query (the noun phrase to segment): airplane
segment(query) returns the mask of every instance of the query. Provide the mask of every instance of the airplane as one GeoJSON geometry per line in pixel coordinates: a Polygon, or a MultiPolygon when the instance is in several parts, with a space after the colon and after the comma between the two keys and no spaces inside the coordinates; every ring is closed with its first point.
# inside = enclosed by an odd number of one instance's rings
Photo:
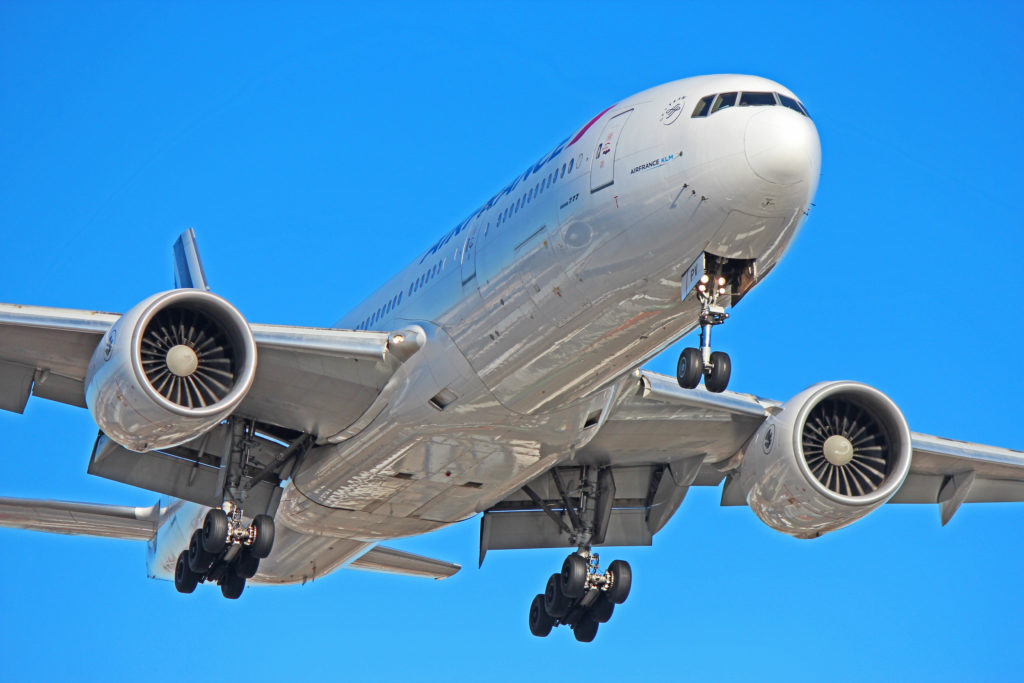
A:
{"type": "Polygon", "coordinates": [[[572,548],[529,605],[528,627],[541,638],[563,624],[586,643],[629,596],[632,579],[629,562],[616,559],[603,568],[596,548],[650,545],[694,486],[722,486],[721,505],[748,506],[769,528],[799,538],[814,538],[852,524],[887,502],[936,504],[945,525],[964,502],[1024,501],[1024,452],[913,433],[896,404],[874,387],[851,381],[820,382],[782,402],[728,390],[732,359],[712,346],[712,333],[780,261],[810,213],[820,173],[820,142],[815,124],[798,96],[776,81],[749,75],[710,75],[678,80],[629,96],[599,113],[510,181],[329,329],[249,323],[231,304],[211,291],[191,228],[173,244],[174,288],[147,297],[123,314],[0,303],[0,409],[21,413],[31,395],[88,409],[99,429],[86,471],[168,497],[146,508],[0,497],[0,526],[147,541],[147,573],[191,594],[200,583],[216,583],[226,599],[238,599],[247,584],[302,584],[344,567],[444,579],[461,567],[380,545],[480,516],[480,565],[489,550],[572,548]],[[699,327],[700,345],[682,350],[674,378],[643,370],[644,363],[699,327]]]}

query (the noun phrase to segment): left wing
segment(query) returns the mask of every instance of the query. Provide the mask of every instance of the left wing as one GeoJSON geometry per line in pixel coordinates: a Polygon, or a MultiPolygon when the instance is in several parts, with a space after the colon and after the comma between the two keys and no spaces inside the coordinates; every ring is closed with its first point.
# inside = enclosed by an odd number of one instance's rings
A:
{"type": "MultiPolygon", "coordinates": [[[[744,394],[681,389],[673,378],[639,370],[631,389],[619,399],[594,439],[578,450],[570,463],[544,474],[484,513],[481,530],[481,560],[488,549],[575,546],[573,515],[580,517],[581,501],[579,494],[588,467],[599,472],[589,485],[596,494],[592,502],[594,545],[648,545],[680,505],[690,486],[715,486],[724,481],[722,505],[747,505],[746,491],[740,486],[744,465],[743,455],[768,419],[783,412],[784,403],[744,394]]],[[[958,441],[910,432],[911,460],[909,474],[889,502],[938,504],[943,525],[948,522],[962,502],[1024,502],[1024,452],[958,441]]]]}

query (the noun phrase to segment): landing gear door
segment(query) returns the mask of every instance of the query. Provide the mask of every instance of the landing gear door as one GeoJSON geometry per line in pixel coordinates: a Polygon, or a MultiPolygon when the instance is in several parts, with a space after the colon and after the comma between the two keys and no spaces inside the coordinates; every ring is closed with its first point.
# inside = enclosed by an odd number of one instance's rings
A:
{"type": "Polygon", "coordinates": [[[609,186],[614,183],[614,165],[617,145],[624,126],[632,110],[627,110],[610,119],[599,139],[592,164],[591,175],[591,194],[609,186]]]}

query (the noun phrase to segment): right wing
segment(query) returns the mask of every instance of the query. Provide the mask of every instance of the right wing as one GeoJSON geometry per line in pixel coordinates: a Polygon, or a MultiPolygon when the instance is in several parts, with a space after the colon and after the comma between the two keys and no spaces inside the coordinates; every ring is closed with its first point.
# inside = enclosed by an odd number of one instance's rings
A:
{"type": "Polygon", "coordinates": [[[5,527],[72,535],[85,535],[134,540],[151,540],[155,535],[161,519],[161,508],[159,503],[147,508],[141,507],[119,506],[57,501],[8,498],[0,498],[0,527],[5,527]]]}
{"type": "MultiPolygon", "coordinates": [[[[414,334],[406,335],[399,352],[392,334],[377,332],[259,324],[249,324],[257,345],[258,362],[253,386],[237,411],[239,415],[300,433],[332,435],[352,425],[366,411],[405,358],[419,349],[414,334]]],[[[85,408],[84,381],[90,359],[105,332],[118,320],[119,314],[0,303],[0,409],[21,413],[31,395],[85,408]]]]}

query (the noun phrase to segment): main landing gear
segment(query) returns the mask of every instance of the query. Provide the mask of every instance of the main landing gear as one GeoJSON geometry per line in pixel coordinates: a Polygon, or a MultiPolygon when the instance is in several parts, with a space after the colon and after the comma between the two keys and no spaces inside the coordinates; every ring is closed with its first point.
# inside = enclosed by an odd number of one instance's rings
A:
{"type": "Polygon", "coordinates": [[[613,561],[606,572],[600,572],[598,555],[583,549],[566,557],[560,573],[551,575],[543,593],[535,596],[529,609],[529,627],[534,636],[546,637],[556,625],[568,625],[573,630],[574,636],[579,642],[591,642],[596,635],[599,624],[607,622],[611,618],[615,605],[623,603],[629,595],[631,584],[631,569],[627,562],[619,560],[613,561]]]}
{"type": "Polygon", "coordinates": [[[680,387],[688,389],[696,388],[703,376],[706,389],[714,393],[720,393],[726,389],[731,375],[731,361],[728,354],[720,351],[712,352],[710,348],[711,331],[713,326],[722,324],[729,316],[724,307],[718,304],[718,297],[726,293],[726,278],[721,276],[711,276],[703,274],[697,286],[698,298],[701,304],[699,323],[701,328],[700,349],[685,348],[680,355],[677,366],[677,381],[680,387]]]}
{"type": "Polygon", "coordinates": [[[225,502],[222,508],[212,509],[207,513],[202,528],[194,531],[187,550],[182,551],[177,558],[174,581],[176,589],[182,593],[192,593],[198,584],[205,581],[214,582],[220,585],[223,596],[229,599],[237,599],[243,592],[246,581],[257,573],[260,560],[268,556],[273,548],[275,527],[273,518],[265,514],[256,515],[250,525],[244,525],[242,521],[242,509],[230,502],[225,502]]]}

